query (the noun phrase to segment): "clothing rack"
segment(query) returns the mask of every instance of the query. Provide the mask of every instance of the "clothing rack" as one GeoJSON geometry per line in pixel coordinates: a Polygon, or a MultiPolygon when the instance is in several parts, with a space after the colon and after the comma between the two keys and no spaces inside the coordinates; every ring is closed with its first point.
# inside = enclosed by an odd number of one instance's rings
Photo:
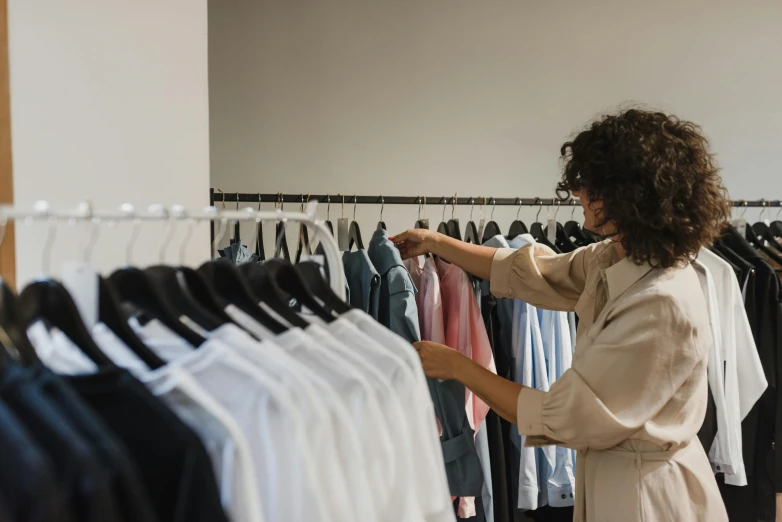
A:
{"type": "MultiPolygon", "coordinates": [[[[280,209],[259,211],[248,208],[236,211],[222,210],[212,206],[192,211],[178,205],[168,208],[162,205],[151,205],[146,212],[138,211],[132,204],[122,204],[117,211],[96,211],[91,204],[85,202],[74,208],[58,210],[53,210],[47,201],[39,201],[31,208],[23,208],[13,205],[0,205],[0,244],[4,236],[8,220],[21,221],[46,221],[49,225],[45,246],[48,251],[54,239],[56,228],[60,222],[91,222],[94,229],[103,224],[114,224],[121,221],[132,221],[136,226],[149,221],[165,222],[171,225],[181,221],[193,223],[208,221],[213,223],[218,220],[220,225],[217,240],[213,241],[213,251],[226,232],[230,222],[245,221],[300,222],[313,227],[324,249],[325,257],[329,267],[341,267],[341,254],[336,241],[323,221],[316,218],[317,201],[313,200],[309,202],[303,212],[285,212],[280,209]]],[[[329,273],[330,285],[337,295],[346,299],[344,271],[331,269],[329,273]]],[[[134,243],[138,230],[134,230],[130,244],[134,243]]],[[[96,238],[94,233],[91,242],[96,238]]]]}
{"type": "MultiPolygon", "coordinates": [[[[445,204],[456,205],[468,205],[531,206],[573,206],[578,205],[578,200],[572,197],[560,198],[558,194],[556,198],[501,198],[478,196],[436,196],[432,197],[424,196],[375,196],[331,194],[293,194],[271,193],[245,193],[223,192],[218,189],[210,189],[210,201],[213,206],[216,202],[227,203],[278,203],[299,204],[314,200],[329,204],[416,205],[441,205],[445,204]]],[[[757,200],[733,200],[731,204],[735,207],[760,208],[777,208],[782,207],[782,200],[767,200],[762,198],[757,200]]]]}

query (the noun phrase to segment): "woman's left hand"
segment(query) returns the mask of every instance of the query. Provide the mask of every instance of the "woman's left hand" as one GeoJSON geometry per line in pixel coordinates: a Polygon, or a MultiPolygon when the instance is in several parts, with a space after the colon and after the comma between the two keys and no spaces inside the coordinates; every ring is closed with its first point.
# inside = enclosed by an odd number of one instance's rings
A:
{"type": "Polygon", "coordinates": [[[418,352],[421,359],[423,368],[427,377],[445,380],[457,379],[458,372],[469,360],[455,349],[436,343],[429,341],[420,341],[412,344],[418,352]]]}

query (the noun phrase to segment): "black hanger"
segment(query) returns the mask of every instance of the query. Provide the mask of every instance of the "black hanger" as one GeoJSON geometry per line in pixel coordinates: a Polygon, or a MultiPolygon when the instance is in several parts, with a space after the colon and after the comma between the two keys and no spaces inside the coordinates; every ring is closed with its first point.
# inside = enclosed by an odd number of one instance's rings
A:
{"type": "MultiPolygon", "coordinates": [[[[309,239],[308,229],[306,223],[299,223],[299,236],[296,255],[295,258],[295,263],[298,264],[305,249],[308,256],[312,256],[312,251],[309,239]]],[[[301,212],[304,212],[305,199],[303,193],[301,196],[301,212]]],[[[309,194],[306,200],[309,201],[309,194]]]]}
{"type": "MultiPolygon", "coordinates": [[[[242,276],[243,281],[247,284],[255,297],[267,306],[276,314],[293,327],[305,327],[309,324],[297,314],[290,306],[290,297],[280,289],[277,283],[271,277],[266,263],[246,263],[239,266],[238,269],[242,276]]],[[[265,325],[275,333],[280,333],[288,328],[275,319],[275,325],[265,325]]]]}
{"type": "Polygon", "coordinates": [[[195,347],[205,342],[204,338],[183,324],[180,319],[181,315],[169,301],[166,295],[153,279],[143,271],[134,267],[126,267],[115,271],[108,280],[116,292],[123,306],[129,305],[152,316],[157,319],[179,336],[195,347]]]}
{"type": "Polygon", "coordinates": [[[25,326],[22,323],[19,314],[18,298],[9,285],[0,277],[0,327],[4,331],[10,342],[11,346],[7,346],[3,343],[7,350],[12,350],[12,358],[20,360],[24,365],[28,366],[40,362],[34,348],[27,335],[25,326]]]}
{"type": "Polygon", "coordinates": [[[359,224],[355,220],[356,206],[358,197],[354,196],[354,204],[353,219],[350,225],[348,237],[349,237],[349,244],[348,251],[352,250],[354,243],[360,251],[365,249],[362,238],[359,224]]]}
{"type": "MultiPolygon", "coordinates": [[[[748,239],[757,247],[766,252],[771,251],[778,255],[782,252],[782,248],[776,240],[770,228],[761,218],[760,220],[747,228],[748,239]]],[[[762,215],[765,211],[766,201],[763,202],[764,208],[760,216],[762,219],[762,215]]]]}
{"type": "Polygon", "coordinates": [[[134,353],[151,369],[158,369],[167,363],[162,359],[143,342],[128,324],[128,319],[125,313],[121,308],[120,301],[113,288],[104,278],[98,275],[98,298],[99,306],[98,315],[100,322],[104,324],[134,353]]]}
{"type": "MultiPolygon", "coordinates": [[[[287,328],[260,308],[259,303],[262,299],[256,295],[251,286],[243,275],[243,272],[232,263],[226,260],[212,260],[201,265],[198,270],[199,274],[210,283],[210,287],[217,293],[223,309],[230,304],[238,308],[275,334],[283,333],[287,328]]],[[[240,266],[254,267],[263,267],[258,263],[245,263],[240,266]]]]}
{"type": "MultiPolygon", "coordinates": [[[[491,219],[486,225],[483,232],[482,243],[484,243],[493,237],[501,235],[501,231],[499,226],[494,219],[494,211],[496,207],[496,203],[495,201],[492,208],[491,219]]],[[[494,198],[491,199],[494,201],[494,198]]]]}
{"type": "MultiPolygon", "coordinates": [[[[255,254],[260,261],[265,260],[265,254],[263,234],[263,221],[258,221],[256,225],[256,237],[255,254]]],[[[259,192],[258,197],[258,211],[261,212],[261,195],[259,192]]]]}
{"type": "MultiPolygon", "coordinates": [[[[156,265],[143,270],[166,295],[170,303],[180,317],[184,316],[193,321],[202,328],[208,331],[215,330],[227,322],[224,317],[217,316],[203,306],[189,290],[185,277],[184,271],[193,269],[179,268],[162,265],[156,265]]],[[[195,279],[195,285],[200,282],[191,273],[190,280],[195,279]]]]}
{"type": "Polygon", "coordinates": [[[529,233],[527,226],[519,219],[519,215],[521,208],[521,199],[517,198],[519,205],[517,212],[516,220],[511,223],[507,237],[510,240],[520,235],[529,233]]]}
{"type": "MultiPolygon", "coordinates": [[[[536,216],[536,222],[533,223],[530,228],[530,233],[537,242],[543,244],[547,246],[559,254],[559,249],[553,244],[549,241],[547,236],[544,230],[543,224],[539,220],[540,211],[542,210],[542,203],[541,201],[539,210],[536,216]]],[[[540,199],[536,197],[536,202],[540,202],[540,199]]]]}
{"type": "Polygon", "coordinates": [[[468,243],[477,244],[481,244],[478,236],[478,232],[477,227],[475,223],[472,218],[473,209],[474,205],[474,201],[471,199],[472,206],[471,207],[470,220],[467,224],[465,228],[465,232],[464,241],[468,243]]]}
{"type": "MultiPolygon", "coordinates": [[[[560,252],[567,253],[572,252],[580,247],[572,241],[566,233],[563,224],[556,222],[556,228],[555,245],[560,252]]],[[[544,230],[544,234],[548,237],[548,225],[544,230]]]]}
{"type": "Polygon", "coordinates": [[[278,222],[276,225],[276,246],[274,254],[274,258],[279,258],[282,252],[282,258],[289,262],[290,257],[285,230],[286,227],[284,222],[278,222]]]}
{"type": "Polygon", "coordinates": [[[449,236],[455,239],[462,240],[459,221],[458,218],[454,218],[455,207],[458,202],[458,197],[454,196],[452,200],[452,218],[446,223],[447,231],[449,236]]]}
{"type": "Polygon", "coordinates": [[[333,321],[336,317],[325,308],[322,303],[318,301],[304,280],[291,264],[282,260],[277,259],[268,261],[263,265],[267,267],[269,275],[273,282],[276,283],[281,291],[295,299],[299,304],[309,309],[314,315],[327,322],[333,321]]]}
{"type": "Polygon", "coordinates": [[[48,326],[58,328],[89,358],[99,367],[111,367],[115,366],[111,359],[102,352],[93,339],[82,319],[77,307],[72,298],[62,283],[51,279],[44,279],[32,283],[25,288],[20,295],[18,301],[21,323],[25,329],[39,320],[43,320],[48,326]]]}
{"type": "Polygon", "coordinates": [[[423,196],[423,204],[420,196],[418,199],[419,206],[418,213],[418,218],[415,223],[415,227],[413,228],[420,229],[429,229],[429,218],[421,218],[421,212],[422,204],[425,209],[426,202],[426,198],[423,196]]]}
{"type": "Polygon", "coordinates": [[[334,292],[329,283],[323,276],[321,272],[321,266],[314,262],[308,261],[296,265],[295,267],[306,283],[312,292],[319,300],[323,302],[325,308],[331,312],[340,315],[351,310],[351,306],[345,302],[334,292]]]}

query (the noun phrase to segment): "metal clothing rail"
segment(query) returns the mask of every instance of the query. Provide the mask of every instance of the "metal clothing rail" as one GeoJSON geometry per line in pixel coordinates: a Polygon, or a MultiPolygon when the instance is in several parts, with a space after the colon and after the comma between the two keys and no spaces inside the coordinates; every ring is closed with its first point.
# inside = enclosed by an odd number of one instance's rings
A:
{"type": "MultiPolygon", "coordinates": [[[[578,204],[578,200],[570,197],[562,198],[528,198],[513,197],[511,198],[475,196],[386,196],[380,195],[376,196],[332,194],[293,194],[271,193],[246,193],[222,192],[217,189],[210,189],[210,203],[268,203],[299,204],[314,200],[329,204],[335,204],[410,205],[419,205],[423,204],[436,205],[481,205],[518,206],[550,206],[554,205],[569,206],[574,206],[578,204]]],[[[782,200],[767,200],[762,198],[757,200],[732,200],[733,207],[761,208],[782,207],[782,200]]]]}
{"type": "MultiPolygon", "coordinates": [[[[47,201],[39,201],[31,209],[12,205],[0,205],[0,243],[5,233],[6,225],[9,220],[20,221],[46,221],[49,225],[49,237],[47,237],[47,249],[53,239],[53,231],[60,222],[90,222],[94,225],[116,223],[122,221],[129,221],[138,224],[143,222],[154,221],[170,224],[182,221],[196,223],[205,221],[220,222],[219,239],[224,235],[229,223],[239,221],[256,221],[295,222],[304,223],[312,227],[324,249],[325,257],[329,267],[341,267],[341,254],[337,243],[324,221],[316,218],[317,201],[310,201],[304,212],[286,212],[279,209],[274,210],[258,211],[248,208],[240,210],[222,210],[212,206],[192,211],[178,205],[168,208],[161,205],[153,205],[145,212],[137,211],[133,205],[124,204],[115,211],[95,211],[90,203],[83,203],[73,209],[53,210],[47,201]]],[[[337,295],[345,299],[345,278],[343,270],[329,269],[330,285],[337,295]]]]}

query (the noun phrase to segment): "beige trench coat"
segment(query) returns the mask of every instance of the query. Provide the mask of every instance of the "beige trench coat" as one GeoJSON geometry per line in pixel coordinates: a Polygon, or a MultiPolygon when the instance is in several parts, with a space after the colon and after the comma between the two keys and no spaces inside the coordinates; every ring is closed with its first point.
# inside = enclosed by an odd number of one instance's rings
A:
{"type": "Polygon", "coordinates": [[[578,450],[576,471],[575,522],[722,522],[728,519],[710,464],[697,436],[705,415],[707,399],[707,363],[711,338],[707,306],[695,270],[690,266],[665,270],[618,259],[613,245],[607,241],[560,256],[541,244],[529,244],[519,250],[500,249],[494,257],[490,285],[495,296],[519,298],[541,308],[577,312],[580,319],[572,367],[545,392],[524,387],[517,405],[519,431],[531,446],[543,442],[546,437],[578,450]]]}

